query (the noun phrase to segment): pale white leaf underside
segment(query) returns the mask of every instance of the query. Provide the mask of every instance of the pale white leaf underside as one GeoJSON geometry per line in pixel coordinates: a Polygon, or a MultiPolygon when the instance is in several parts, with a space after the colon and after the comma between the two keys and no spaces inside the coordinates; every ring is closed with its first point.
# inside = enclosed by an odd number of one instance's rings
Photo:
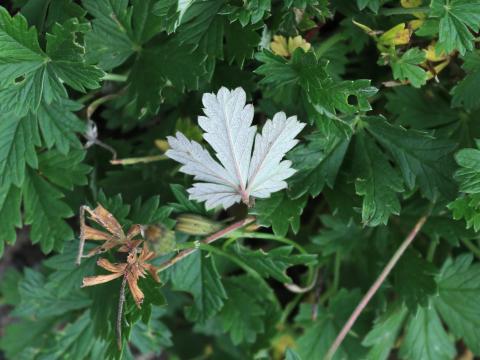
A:
{"type": "Polygon", "coordinates": [[[169,149],[166,155],[182,164],[180,171],[193,176],[198,181],[188,190],[191,199],[204,202],[208,210],[220,206],[226,209],[241,200],[249,206],[251,198],[268,198],[272,193],[288,187],[285,180],[295,173],[290,161],[282,160],[286,153],[294,147],[299,140],[295,139],[305,125],[297,120],[296,116],[288,117],[281,111],[265,123],[261,133],[256,134],[256,127],[252,125],[254,110],[252,104],[246,104],[246,95],[242,87],[231,91],[223,87],[216,94],[208,93],[202,97],[205,116],[199,116],[199,125],[205,132],[203,136],[215,152],[218,162],[197,142],[188,140],[182,133],[178,132],[175,137],[168,137],[169,149]]]}

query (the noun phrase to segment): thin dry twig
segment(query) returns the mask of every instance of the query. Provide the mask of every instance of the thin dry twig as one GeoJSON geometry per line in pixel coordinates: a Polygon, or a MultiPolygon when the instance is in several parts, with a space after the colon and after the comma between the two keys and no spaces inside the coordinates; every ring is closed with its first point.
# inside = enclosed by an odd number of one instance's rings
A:
{"type": "Polygon", "coordinates": [[[353,312],[348,320],[343,327],[335,340],[332,344],[327,353],[325,360],[331,360],[346,336],[353,326],[355,322],[384,281],[396,264],[405,251],[418,234],[429,216],[425,215],[420,218],[406,238],[389,261],[377,279],[362,299],[353,312]]]}
{"type": "Polygon", "coordinates": [[[122,346],[122,328],[123,312],[123,308],[125,301],[125,293],[127,281],[127,276],[125,275],[124,274],[120,290],[118,306],[116,324],[116,332],[118,349],[121,350],[122,346]]]}

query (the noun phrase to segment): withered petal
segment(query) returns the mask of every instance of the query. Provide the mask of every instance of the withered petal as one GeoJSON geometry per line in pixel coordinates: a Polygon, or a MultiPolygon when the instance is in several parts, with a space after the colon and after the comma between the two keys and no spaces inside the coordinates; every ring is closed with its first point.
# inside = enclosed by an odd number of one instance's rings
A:
{"type": "Polygon", "coordinates": [[[85,225],[81,230],[86,240],[105,240],[107,241],[112,239],[112,236],[109,234],[100,230],[98,230],[87,225],[85,225]]]}
{"type": "Polygon", "coordinates": [[[133,239],[134,237],[139,235],[140,233],[141,235],[141,226],[137,224],[133,225],[132,225],[128,231],[126,236],[127,240],[128,241],[133,239]]]}
{"type": "Polygon", "coordinates": [[[144,299],[144,295],[140,288],[138,286],[138,277],[135,276],[131,273],[127,275],[127,278],[128,284],[132,295],[138,308],[140,308],[142,303],[144,299]]]}
{"type": "Polygon", "coordinates": [[[160,283],[161,282],[159,277],[158,274],[158,268],[150,264],[147,264],[144,266],[156,282],[160,283]]]}
{"type": "Polygon", "coordinates": [[[123,273],[124,272],[127,265],[126,263],[119,263],[113,264],[108,260],[104,258],[100,258],[97,262],[97,265],[101,267],[110,272],[115,273],[119,272],[123,273]]]}
{"type": "Polygon", "coordinates": [[[83,278],[82,287],[85,287],[92,286],[100,284],[105,283],[123,276],[123,273],[112,273],[112,274],[87,277],[83,278]]]}
{"type": "Polygon", "coordinates": [[[96,208],[93,210],[86,208],[86,211],[91,215],[91,219],[101,225],[106,229],[113,235],[119,238],[124,239],[125,235],[121,226],[112,214],[107,210],[99,203],[96,208]]]}

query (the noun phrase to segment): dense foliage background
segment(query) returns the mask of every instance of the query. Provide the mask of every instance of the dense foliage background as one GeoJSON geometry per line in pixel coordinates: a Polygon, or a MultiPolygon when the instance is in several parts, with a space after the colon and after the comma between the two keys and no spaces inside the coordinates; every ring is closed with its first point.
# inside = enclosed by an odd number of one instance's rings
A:
{"type": "MultiPolygon", "coordinates": [[[[475,139],[480,137],[480,54],[479,45],[480,1],[474,0],[86,0],[6,0],[0,5],[0,253],[4,253],[0,267],[0,348],[7,359],[284,359],[321,360],[353,309],[418,220],[425,216],[426,222],[336,352],[335,359],[472,359],[480,354],[480,245],[476,231],[480,229],[480,153],[475,139]],[[298,172],[288,180],[289,187],[250,208],[239,204],[226,211],[206,211],[202,204],[189,201],[185,190],[193,179],[178,172],[179,165],[165,157],[166,137],[178,130],[201,142],[197,121],[203,92],[217,92],[220,87],[243,87],[255,106],[255,123],[260,126],[278,110],[307,123],[298,146],[287,155],[298,172]],[[153,263],[159,265],[176,254],[177,250],[248,215],[256,215],[256,223],[200,249],[160,274],[161,287],[148,277],[139,281],[146,300],[138,310],[127,287],[121,351],[117,347],[115,331],[121,279],[81,290],[82,277],[107,273],[95,265],[98,255],[75,265],[79,236],[78,209],[82,205],[96,206],[100,202],[126,229],[132,224],[156,225],[157,232],[149,240],[157,256],[153,263]]],[[[123,261],[119,254],[109,253],[110,261],[123,261]]]]}

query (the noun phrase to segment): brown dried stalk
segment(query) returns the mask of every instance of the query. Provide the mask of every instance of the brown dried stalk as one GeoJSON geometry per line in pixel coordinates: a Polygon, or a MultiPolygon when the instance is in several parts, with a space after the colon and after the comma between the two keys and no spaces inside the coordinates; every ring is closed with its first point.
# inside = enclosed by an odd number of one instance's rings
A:
{"type": "Polygon", "coordinates": [[[353,326],[355,322],[384,281],[396,264],[405,251],[418,234],[425,223],[427,219],[428,215],[425,215],[420,218],[406,238],[394,254],[385,267],[377,279],[362,299],[355,309],[346,323],[343,327],[335,340],[332,344],[327,353],[325,360],[331,360],[346,336],[353,326]]]}

